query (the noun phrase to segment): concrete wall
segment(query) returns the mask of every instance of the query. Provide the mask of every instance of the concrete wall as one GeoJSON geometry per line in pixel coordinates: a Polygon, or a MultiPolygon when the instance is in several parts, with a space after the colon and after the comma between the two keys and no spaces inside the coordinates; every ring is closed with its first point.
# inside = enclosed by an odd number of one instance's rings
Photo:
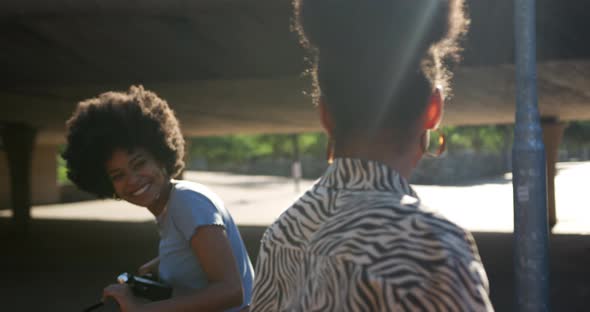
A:
{"type": "MultiPolygon", "coordinates": [[[[496,176],[510,171],[510,154],[467,151],[459,151],[452,153],[448,153],[439,158],[423,157],[409,180],[413,184],[435,184],[446,185],[459,183],[484,177],[496,176]]],[[[215,164],[208,164],[206,160],[200,159],[187,163],[188,170],[194,170],[225,171],[243,174],[266,175],[273,175],[291,177],[291,171],[292,159],[284,158],[273,159],[268,158],[253,160],[245,163],[215,164]]],[[[304,156],[301,160],[304,179],[316,179],[323,174],[328,165],[325,159],[309,157],[304,156]]]]}
{"type": "Polygon", "coordinates": [[[496,176],[511,171],[510,154],[481,152],[465,150],[452,153],[448,153],[439,158],[423,157],[409,179],[411,184],[442,185],[448,185],[459,184],[484,177],[496,176]]]}
{"type": "MultiPolygon", "coordinates": [[[[32,171],[33,176],[32,183],[32,205],[56,203],[59,201],[59,190],[57,182],[57,172],[56,165],[57,145],[36,145],[34,149],[32,171]]],[[[10,192],[10,173],[5,150],[0,150],[0,209],[8,209],[11,207],[10,192]]]]}

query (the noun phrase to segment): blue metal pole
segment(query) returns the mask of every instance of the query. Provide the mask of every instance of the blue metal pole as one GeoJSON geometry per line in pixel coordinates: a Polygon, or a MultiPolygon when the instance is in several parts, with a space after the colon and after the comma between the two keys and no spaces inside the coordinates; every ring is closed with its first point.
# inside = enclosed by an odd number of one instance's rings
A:
{"type": "Polygon", "coordinates": [[[535,0],[515,0],[515,46],[516,86],[517,103],[513,151],[514,236],[516,311],[533,312],[549,311],[548,232],[546,170],[545,148],[543,142],[537,101],[536,66],[535,0]]]}

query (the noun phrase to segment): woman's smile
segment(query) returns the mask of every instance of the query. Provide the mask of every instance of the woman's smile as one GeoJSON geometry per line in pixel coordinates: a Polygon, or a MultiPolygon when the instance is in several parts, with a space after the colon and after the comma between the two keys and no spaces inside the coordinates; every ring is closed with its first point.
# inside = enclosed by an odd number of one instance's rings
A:
{"type": "Polygon", "coordinates": [[[144,186],[140,188],[136,191],[131,193],[131,195],[136,196],[136,197],[141,195],[147,191],[151,186],[151,184],[145,184],[144,186]]]}
{"type": "Polygon", "coordinates": [[[124,150],[118,149],[113,152],[111,159],[106,164],[107,170],[110,174],[114,189],[121,198],[139,206],[147,207],[153,204],[158,199],[163,187],[165,186],[166,178],[162,175],[162,170],[151,154],[142,149],[138,149],[131,152],[124,150]]]}

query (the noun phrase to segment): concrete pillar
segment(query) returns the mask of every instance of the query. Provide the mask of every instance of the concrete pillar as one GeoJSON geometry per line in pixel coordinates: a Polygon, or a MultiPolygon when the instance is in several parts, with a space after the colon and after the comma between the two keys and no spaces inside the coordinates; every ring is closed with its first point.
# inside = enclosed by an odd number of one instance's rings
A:
{"type": "Polygon", "coordinates": [[[300,154],[299,134],[291,134],[291,138],[293,146],[293,159],[292,166],[291,170],[294,181],[295,188],[295,192],[298,193],[300,192],[300,180],[302,177],[301,152],[300,154]]]}
{"type": "Polygon", "coordinates": [[[28,226],[30,218],[31,196],[32,153],[36,134],[36,130],[30,126],[23,123],[8,123],[0,126],[0,132],[6,153],[9,167],[11,190],[11,198],[13,213],[13,218],[16,224],[18,231],[25,233],[28,231],[28,226]]]}
{"type": "Polygon", "coordinates": [[[31,197],[33,205],[48,204],[58,203],[59,199],[59,187],[57,181],[57,159],[58,145],[36,145],[34,148],[32,162],[32,173],[33,171],[32,182],[31,197]]]}
{"type": "MultiPolygon", "coordinates": [[[[36,205],[57,203],[60,199],[60,195],[59,186],[57,182],[57,165],[56,160],[58,147],[54,145],[36,145],[34,148],[32,162],[32,170],[33,174],[31,178],[31,204],[36,205]]],[[[0,210],[4,209],[8,209],[12,206],[11,197],[11,187],[10,172],[6,150],[0,146],[0,210]]]]}
{"type": "Polygon", "coordinates": [[[0,150],[0,209],[8,209],[11,207],[10,192],[11,192],[10,181],[9,169],[7,157],[5,147],[1,147],[0,150]]]}
{"type": "Polygon", "coordinates": [[[547,118],[545,117],[541,119],[541,124],[543,132],[543,138],[546,152],[547,172],[547,202],[549,223],[549,227],[552,228],[556,225],[557,221],[556,215],[555,192],[555,183],[556,167],[555,165],[558,159],[558,151],[563,135],[566,124],[561,122],[556,118],[547,118]]]}

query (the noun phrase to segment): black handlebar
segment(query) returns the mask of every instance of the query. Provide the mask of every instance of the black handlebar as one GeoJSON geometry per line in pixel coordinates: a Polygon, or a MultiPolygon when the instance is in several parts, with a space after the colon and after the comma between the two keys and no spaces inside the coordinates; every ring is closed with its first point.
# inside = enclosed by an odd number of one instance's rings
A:
{"type": "MultiPolygon", "coordinates": [[[[164,300],[170,298],[172,294],[172,287],[154,280],[147,276],[138,276],[128,273],[123,273],[117,277],[117,282],[123,284],[128,284],[135,296],[145,298],[154,301],[164,300]]],[[[105,304],[101,301],[84,309],[83,312],[90,312],[104,305],[105,304]]]]}

